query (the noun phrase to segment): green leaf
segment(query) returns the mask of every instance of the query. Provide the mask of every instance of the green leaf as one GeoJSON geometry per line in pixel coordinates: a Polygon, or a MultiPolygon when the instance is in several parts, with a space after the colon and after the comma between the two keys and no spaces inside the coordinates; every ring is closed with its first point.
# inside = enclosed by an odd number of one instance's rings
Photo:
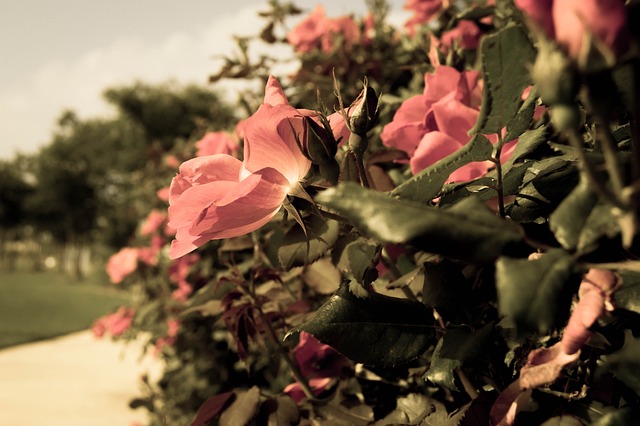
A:
{"type": "Polygon", "coordinates": [[[300,414],[297,406],[294,400],[287,395],[284,395],[266,399],[260,406],[257,425],[258,424],[269,426],[287,426],[298,425],[300,420],[300,414]]]}
{"type": "Polygon", "coordinates": [[[500,313],[509,317],[515,322],[519,335],[532,331],[544,334],[563,325],[570,311],[572,296],[577,289],[579,278],[576,272],[576,266],[572,256],[560,249],[553,249],[545,253],[538,260],[516,259],[505,257],[499,258],[496,264],[496,283],[498,295],[498,301],[500,313]]]}
{"type": "Polygon", "coordinates": [[[636,392],[640,396],[640,339],[631,339],[627,341],[622,349],[606,357],[605,361],[598,374],[603,372],[610,371],[621,381],[636,392]]]}
{"type": "Polygon", "coordinates": [[[515,25],[506,27],[496,33],[483,38],[480,47],[480,55],[483,67],[483,77],[485,85],[480,114],[471,133],[499,133],[514,117],[522,105],[521,97],[523,90],[531,84],[528,66],[534,63],[536,52],[526,34],[521,27],[515,25]]]}
{"type": "Polygon", "coordinates": [[[449,329],[443,337],[438,343],[433,354],[430,367],[425,374],[425,378],[438,385],[443,386],[458,392],[454,375],[455,370],[475,361],[484,354],[484,348],[487,341],[494,329],[493,324],[488,324],[480,329],[472,332],[466,329],[460,328],[449,329]]]}
{"type": "Polygon", "coordinates": [[[517,143],[510,159],[502,166],[503,173],[507,173],[512,168],[516,161],[526,159],[542,145],[547,141],[547,132],[548,128],[545,126],[541,126],[535,129],[529,130],[520,135],[517,143]]]}
{"type": "Polygon", "coordinates": [[[515,221],[519,223],[542,222],[555,208],[574,188],[579,182],[579,172],[574,162],[558,157],[551,157],[534,163],[528,168],[523,179],[523,183],[513,203],[507,210],[507,214],[515,221]]]}
{"type": "Polygon", "coordinates": [[[592,252],[598,248],[598,243],[602,237],[613,238],[620,233],[620,228],[618,220],[614,213],[614,208],[610,204],[598,203],[592,210],[579,237],[576,252],[582,255],[592,252]]]}
{"type": "Polygon", "coordinates": [[[640,272],[626,271],[619,270],[617,272],[620,278],[620,283],[621,287],[615,292],[615,301],[616,307],[635,312],[640,314],[640,272]]]}
{"type": "Polygon", "coordinates": [[[260,389],[256,386],[254,386],[246,391],[240,391],[236,392],[236,398],[232,404],[227,409],[223,411],[220,417],[219,424],[221,426],[228,426],[247,425],[256,416],[260,398],[260,389]]]}
{"type": "Polygon", "coordinates": [[[329,345],[353,361],[375,366],[392,366],[406,363],[420,356],[434,341],[433,315],[431,310],[421,303],[405,299],[394,298],[370,292],[367,298],[358,298],[349,291],[347,285],[342,285],[334,295],[318,309],[313,319],[293,331],[306,331],[322,342],[329,345]]]}
{"type": "Polygon", "coordinates": [[[504,141],[507,142],[514,140],[524,133],[528,129],[532,122],[537,100],[537,95],[533,89],[532,89],[522,105],[513,118],[506,124],[507,131],[504,137],[504,141]]]}
{"type": "Polygon", "coordinates": [[[556,238],[563,248],[572,251],[577,247],[580,236],[595,205],[598,199],[596,195],[592,190],[590,182],[583,178],[578,185],[560,204],[549,217],[549,225],[556,238]]]}
{"type": "Polygon", "coordinates": [[[337,267],[345,276],[356,280],[358,283],[367,285],[377,277],[377,275],[371,279],[370,273],[376,266],[380,247],[376,244],[364,238],[361,238],[349,243],[342,252],[337,267]]]}
{"type": "Polygon", "coordinates": [[[278,258],[283,268],[289,269],[295,266],[302,266],[313,262],[318,259],[337,241],[339,230],[339,226],[338,222],[331,220],[325,220],[314,215],[306,227],[306,233],[309,237],[308,241],[303,229],[299,226],[292,227],[285,235],[281,246],[278,250],[278,258]]]}
{"type": "Polygon", "coordinates": [[[425,251],[458,259],[480,262],[492,261],[501,254],[511,250],[519,250],[523,244],[523,233],[519,227],[498,217],[490,211],[475,197],[467,197],[449,208],[441,209],[414,202],[395,199],[385,194],[362,188],[352,183],[345,183],[324,191],[316,196],[317,201],[351,220],[358,229],[381,242],[392,243],[408,243],[425,251]]]}
{"type": "Polygon", "coordinates": [[[391,192],[391,195],[404,199],[427,203],[433,199],[438,193],[447,179],[454,171],[467,164],[476,161],[484,161],[490,159],[493,151],[493,146],[485,136],[481,135],[476,135],[469,143],[457,151],[445,157],[423,170],[419,173],[400,185],[391,192]]]}

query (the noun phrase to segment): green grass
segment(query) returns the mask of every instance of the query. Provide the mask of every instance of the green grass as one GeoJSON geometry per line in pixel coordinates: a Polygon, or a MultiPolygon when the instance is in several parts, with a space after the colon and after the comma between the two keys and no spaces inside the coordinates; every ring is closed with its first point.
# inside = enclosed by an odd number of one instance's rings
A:
{"type": "Polygon", "coordinates": [[[114,310],[119,306],[127,303],[127,294],[115,287],[88,282],[77,282],[63,275],[52,272],[31,273],[25,272],[0,272],[0,348],[50,338],[88,328],[98,317],[114,310]]]}

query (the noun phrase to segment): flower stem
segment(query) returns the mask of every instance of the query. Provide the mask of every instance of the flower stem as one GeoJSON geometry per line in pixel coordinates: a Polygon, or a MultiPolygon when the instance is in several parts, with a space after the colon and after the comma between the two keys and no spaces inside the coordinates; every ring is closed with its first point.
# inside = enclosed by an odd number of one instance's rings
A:
{"type": "Polygon", "coordinates": [[[625,211],[625,205],[613,194],[609,191],[607,187],[603,185],[596,175],[595,169],[587,157],[580,137],[576,129],[572,128],[567,131],[567,136],[570,144],[575,150],[580,162],[581,170],[587,180],[589,180],[593,186],[595,192],[599,194],[605,201],[625,211]]]}
{"type": "Polygon", "coordinates": [[[256,307],[257,312],[265,326],[267,333],[272,341],[276,346],[282,358],[289,367],[296,380],[300,385],[306,397],[310,400],[317,400],[311,389],[305,377],[301,373],[298,367],[291,357],[289,351],[284,346],[273,328],[270,320],[264,313],[260,307],[256,307]]]}
{"type": "Polygon", "coordinates": [[[502,218],[506,217],[504,201],[503,178],[501,160],[500,162],[501,153],[504,143],[501,133],[497,133],[498,138],[498,142],[494,148],[494,152],[492,156],[492,160],[495,165],[497,178],[496,189],[498,197],[498,205],[499,213],[502,218]]]}

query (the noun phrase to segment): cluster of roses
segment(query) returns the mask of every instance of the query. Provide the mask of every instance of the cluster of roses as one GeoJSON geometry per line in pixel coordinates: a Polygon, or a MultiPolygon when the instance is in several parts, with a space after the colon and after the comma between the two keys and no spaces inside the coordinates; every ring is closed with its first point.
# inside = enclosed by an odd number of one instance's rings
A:
{"type": "MultiPolygon", "coordinates": [[[[308,135],[327,123],[333,136],[328,152],[345,149],[353,131],[352,114],[359,104],[326,117],[317,112],[293,107],[278,80],[271,75],[266,84],[263,103],[254,114],[236,127],[235,133],[219,132],[207,133],[197,144],[197,157],[184,162],[164,194],[169,204],[167,216],[154,210],[140,229],[140,235],[152,237],[150,247],[124,249],[110,259],[107,270],[113,282],[118,283],[136,270],[139,261],[147,265],[156,265],[166,242],[165,236],[176,234],[167,253],[172,262],[167,273],[176,287],[172,295],[176,301],[186,303],[193,290],[187,278],[200,257],[192,252],[210,241],[236,237],[258,230],[273,219],[291,194],[297,193],[312,167],[314,158],[309,155],[308,135]],[[243,144],[242,160],[238,159],[241,140],[243,144]]],[[[404,100],[389,123],[385,124],[379,138],[385,147],[405,152],[411,173],[416,174],[465,146],[472,139],[469,135],[480,114],[483,86],[479,72],[445,65],[454,50],[476,50],[482,33],[481,23],[463,19],[454,26],[433,37],[429,57],[434,69],[424,74],[424,91],[404,100]]],[[[569,60],[579,62],[593,45],[615,55],[625,51],[625,6],[620,0],[516,0],[515,4],[524,13],[524,18],[539,36],[555,42],[569,60]]],[[[299,54],[318,50],[329,53],[337,42],[366,44],[374,25],[369,17],[361,28],[351,17],[326,18],[323,7],[319,6],[289,34],[288,41],[299,54]]],[[[330,368],[321,372],[308,370],[314,359],[335,356],[330,348],[303,334],[295,353],[315,392],[327,387],[343,359],[337,358],[330,368]]],[[[604,289],[597,290],[597,310],[579,309],[578,314],[590,317],[576,326],[581,319],[573,316],[560,354],[576,355],[576,347],[586,342],[589,327],[604,311],[605,293],[611,285],[610,276],[604,289]]],[[[450,5],[447,0],[408,0],[405,7],[414,13],[406,27],[409,35],[416,35],[447,11],[450,5]]],[[[124,333],[136,313],[131,310],[121,310],[95,324],[96,335],[108,330],[115,336],[124,333]]],[[[465,182],[485,175],[496,163],[489,161],[469,163],[453,172],[447,182],[465,182]]],[[[501,149],[500,162],[508,161],[517,143],[514,139],[501,149]]],[[[179,331],[179,321],[169,324],[170,331],[161,345],[169,344],[179,331]]],[[[293,383],[285,390],[298,400],[303,397],[298,383],[293,383]]],[[[555,362],[559,359],[556,354],[543,359],[531,360],[531,366],[555,362]]],[[[542,106],[534,117],[539,117],[546,112],[542,106]]],[[[490,142],[497,143],[497,135],[489,135],[490,142]]],[[[581,298],[588,301],[588,289],[581,298]]]]}

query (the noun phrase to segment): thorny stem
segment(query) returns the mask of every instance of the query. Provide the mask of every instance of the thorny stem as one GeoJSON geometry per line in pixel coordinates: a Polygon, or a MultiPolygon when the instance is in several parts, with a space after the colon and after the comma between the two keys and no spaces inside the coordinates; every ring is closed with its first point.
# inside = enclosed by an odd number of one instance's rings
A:
{"type": "Polygon", "coordinates": [[[640,96],[639,92],[640,88],[640,76],[638,71],[640,71],[640,61],[636,60],[633,65],[634,69],[633,93],[634,93],[630,110],[630,121],[632,150],[632,160],[633,182],[640,181],[640,96]]]}
{"type": "Polygon", "coordinates": [[[609,124],[606,120],[602,120],[597,127],[597,133],[600,137],[601,145],[603,151],[605,163],[613,188],[614,193],[620,199],[624,186],[623,180],[620,172],[620,168],[617,155],[617,150],[615,142],[610,130],[609,124]]]}
{"type": "MultiPolygon", "coordinates": [[[[387,250],[383,247],[381,254],[381,260],[385,267],[387,267],[391,273],[394,280],[400,278],[402,275],[397,267],[388,254],[387,250]]],[[[408,299],[418,301],[417,297],[409,286],[402,286],[401,289],[405,295],[408,299]]]]}
{"type": "Polygon", "coordinates": [[[584,175],[591,183],[594,189],[604,200],[617,207],[624,210],[625,208],[624,204],[613,194],[607,189],[597,177],[593,166],[587,158],[582,143],[581,139],[576,129],[571,128],[567,132],[567,136],[570,144],[575,150],[580,162],[582,171],[584,175]]]}
{"type": "Polygon", "coordinates": [[[504,143],[501,133],[497,133],[498,138],[498,142],[495,147],[493,155],[491,160],[493,161],[496,167],[497,182],[496,189],[498,197],[498,205],[499,213],[502,218],[505,218],[506,216],[504,204],[503,179],[502,172],[502,166],[500,161],[501,153],[504,143]]]}
{"type": "Polygon", "coordinates": [[[370,187],[367,176],[365,167],[364,166],[364,159],[362,154],[360,154],[356,151],[350,151],[353,153],[355,160],[361,185],[362,187],[366,188],[370,187]]]}
{"type": "Polygon", "coordinates": [[[472,399],[476,399],[479,395],[475,387],[464,371],[460,368],[455,368],[454,372],[455,371],[462,384],[464,389],[468,396],[472,399]]]}
{"type": "Polygon", "coordinates": [[[315,400],[316,398],[311,389],[305,377],[301,373],[297,365],[292,359],[288,350],[284,346],[273,328],[270,320],[264,313],[259,306],[256,310],[266,327],[267,333],[272,341],[276,346],[281,356],[289,367],[296,380],[300,385],[306,397],[310,400],[315,400]]]}

